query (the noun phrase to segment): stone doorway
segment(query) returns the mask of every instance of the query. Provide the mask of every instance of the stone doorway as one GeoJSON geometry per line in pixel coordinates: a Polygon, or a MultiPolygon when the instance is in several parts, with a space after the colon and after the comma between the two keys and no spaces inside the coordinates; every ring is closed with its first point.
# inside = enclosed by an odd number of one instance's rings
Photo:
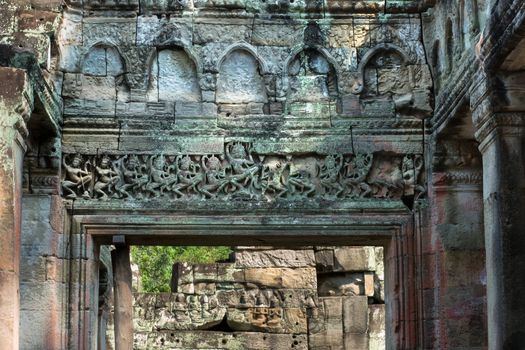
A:
{"type": "MultiPolygon", "coordinates": [[[[98,271],[103,262],[102,247],[106,245],[192,245],[203,242],[207,245],[229,245],[233,242],[243,246],[272,246],[290,250],[302,247],[379,246],[384,248],[386,348],[391,349],[408,348],[417,341],[417,325],[413,319],[418,311],[417,284],[418,280],[415,272],[417,236],[413,229],[414,218],[406,207],[399,208],[356,210],[347,210],[344,215],[330,215],[320,212],[285,216],[274,213],[270,219],[265,215],[245,215],[242,223],[236,222],[232,216],[222,215],[214,218],[191,215],[183,217],[170,215],[151,216],[147,215],[102,215],[92,208],[75,208],[75,214],[72,218],[73,235],[78,235],[88,258],[74,262],[80,270],[85,271],[79,283],[82,287],[78,296],[74,295],[71,299],[73,303],[77,300],[87,311],[71,322],[92,325],[90,329],[97,329],[98,315],[94,310],[98,310],[98,301],[89,295],[99,295],[98,271]]],[[[80,333],[72,332],[69,338],[73,348],[95,348],[98,342],[96,332],[86,333],[87,327],[79,326],[80,333]]]]}

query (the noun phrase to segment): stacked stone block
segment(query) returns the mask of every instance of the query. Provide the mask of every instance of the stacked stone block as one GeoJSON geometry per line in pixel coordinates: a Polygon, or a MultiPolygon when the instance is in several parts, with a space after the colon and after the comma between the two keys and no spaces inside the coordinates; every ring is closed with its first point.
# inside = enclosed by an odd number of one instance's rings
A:
{"type": "Polygon", "coordinates": [[[235,263],[198,264],[176,263],[173,270],[172,293],[151,294],[147,293],[136,293],[134,312],[135,349],[159,349],[163,348],[184,349],[311,349],[319,350],[352,349],[385,349],[385,328],[382,247],[305,247],[296,250],[267,248],[239,247],[235,250],[235,263]]]}

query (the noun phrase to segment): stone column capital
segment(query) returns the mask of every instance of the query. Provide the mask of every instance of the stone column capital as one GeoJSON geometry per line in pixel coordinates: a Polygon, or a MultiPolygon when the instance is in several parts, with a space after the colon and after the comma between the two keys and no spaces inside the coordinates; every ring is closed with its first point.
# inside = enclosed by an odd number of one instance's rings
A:
{"type": "Polygon", "coordinates": [[[525,77],[522,73],[516,72],[489,76],[483,71],[479,71],[476,75],[474,82],[470,91],[470,104],[472,115],[473,123],[476,129],[475,136],[480,145],[480,149],[483,154],[483,149],[493,141],[497,131],[500,136],[523,135],[523,127],[525,127],[525,105],[521,101],[525,95],[525,91],[520,84],[525,77]]]}
{"type": "Polygon", "coordinates": [[[480,144],[480,150],[483,154],[483,150],[494,141],[496,134],[500,136],[514,136],[525,135],[525,111],[521,112],[494,112],[482,119],[482,123],[476,125],[476,131],[475,136],[480,144]]]}

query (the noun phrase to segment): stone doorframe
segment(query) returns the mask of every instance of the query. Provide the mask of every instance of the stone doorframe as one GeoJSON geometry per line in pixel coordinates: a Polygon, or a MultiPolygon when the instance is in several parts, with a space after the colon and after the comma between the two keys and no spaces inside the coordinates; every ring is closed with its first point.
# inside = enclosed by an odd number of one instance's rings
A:
{"type": "Polygon", "coordinates": [[[72,237],[72,249],[77,250],[79,258],[72,261],[69,300],[70,310],[68,321],[70,349],[95,349],[97,342],[97,315],[99,246],[124,242],[129,245],[254,245],[296,247],[310,245],[372,245],[385,247],[385,286],[387,349],[415,349],[421,344],[422,322],[419,292],[420,276],[419,250],[420,242],[416,227],[420,227],[417,212],[411,212],[401,202],[393,201],[388,203],[380,203],[382,207],[354,203],[348,207],[334,210],[277,210],[273,209],[236,211],[156,211],[154,215],[151,209],[123,210],[113,210],[83,206],[78,203],[69,206],[70,229],[66,229],[72,237]]]}

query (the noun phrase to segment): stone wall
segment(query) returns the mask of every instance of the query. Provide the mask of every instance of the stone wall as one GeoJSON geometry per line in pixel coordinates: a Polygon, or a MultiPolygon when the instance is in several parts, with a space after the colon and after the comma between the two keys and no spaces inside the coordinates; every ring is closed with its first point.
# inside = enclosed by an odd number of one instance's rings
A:
{"type": "MultiPolygon", "coordinates": [[[[215,213],[228,224],[248,221],[259,228],[297,224],[297,219],[272,221],[276,212],[297,210],[299,216],[326,216],[319,222],[305,220],[302,225],[350,222],[349,227],[364,227],[359,243],[372,244],[362,235],[387,226],[402,210],[414,225],[394,228],[391,266],[400,266],[389,285],[396,293],[389,322],[395,323],[396,348],[495,348],[519,348],[523,342],[523,263],[524,259],[523,120],[523,32],[525,12],[522,0],[463,0],[267,1],[224,0],[153,1],[0,0],[0,92],[2,164],[2,239],[0,320],[2,348],[18,348],[18,324],[21,327],[21,348],[95,348],[99,251],[84,223],[98,216],[97,226],[124,234],[126,227],[145,229],[141,242],[156,244],[160,236],[151,237],[160,226],[208,225],[212,220],[192,221],[192,214],[215,213]],[[235,143],[243,149],[235,156],[226,158],[235,143]],[[27,191],[22,201],[22,172],[27,191]],[[262,212],[260,221],[245,218],[262,212]],[[22,154],[28,148],[23,173],[22,154]]],[[[258,331],[241,333],[261,349],[258,331]]],[[[338,278],[350,278],[354,272],[337,271],[338,278]]],[[[278,343],[278,333],[263,333],[278,343]]],[[[318,284],[326,274],[315,271],[318,284]]]]}
{"type": "MultiPolygon", "coordinates": [[[[338,349],[385,349],[385,320],[383,247],[306,247],[298,250],[246,247],[240,247],[235,250],[235,262],[203,265],[182,263],[175,264],[172,283],[173,293],[147,294],[135,293],[134,315],[135,349],[289,349],[333,350],[338,349]]],[[[112,338],[112,330],[108,329],[108,339],[112,338]]]]}
{"type": "Polygon", "coordinates": [[[60,348],[65,346],[65,326],[67,305],[66,301],[68,290],[68,277],[66,268],[70,257],[67,249],[68,237],[59,233],[62,227],[62,211],[57,196],[39,195],[26,195],[23,200],[23,222],[21,238],[21,258],[23,262],[20,274],[21,306],[20,311],[21,339],[20,348],[24,349],[39,348],[60,348]]]}
{"type": "Polygon", "coordinates": [[[489,0],[465,0],[461,1],[440,1],[424,18],[424,37],[428,61],[432,67],[435,89],[436,109],[427,126],[433,131],[429,145],[429,180],[432,184],[429,194],[430,224],[426,233],[422,249],[423,281],[424,315],[426,332],[423,345],[428,348],[458,348],[481,349],[487,347],[487,314],[485,252],[483,220],[483,180],[481,155],[475,134],[476,130],[470,106],[475,97],[469,90],[475,82],[475,72],[482,67],[479,52],[482,41],[488,36],[491,19],[497,17],[496,13],[488,14],[494,2],[489,0]]]}

